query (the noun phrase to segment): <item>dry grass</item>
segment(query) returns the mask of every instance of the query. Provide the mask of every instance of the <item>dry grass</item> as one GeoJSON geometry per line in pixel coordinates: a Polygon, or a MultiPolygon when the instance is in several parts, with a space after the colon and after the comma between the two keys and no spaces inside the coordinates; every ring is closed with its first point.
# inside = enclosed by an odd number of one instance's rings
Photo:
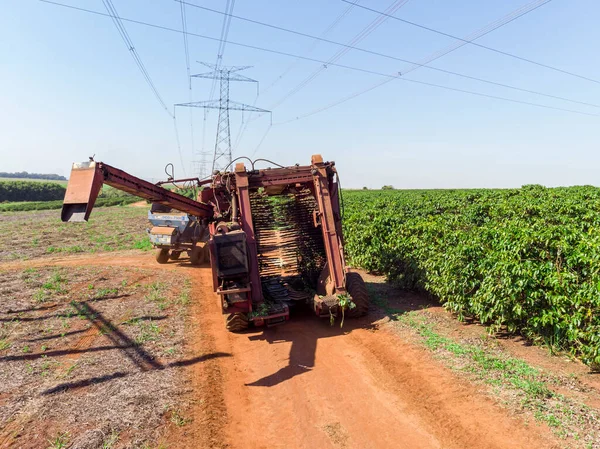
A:
{"type": "Polygon", "coordinates": [[[189,283],[182,275],[171,272],[155,272],[151,270],[82,267],[78,268],[45,268],[2,272],[0,316],[0,385],[0,446],[25,448],[52,447],[68,436],[68,444],[77,447],[95,448],[112,447],[141,447],[145,444],[155,444],[169,419],[179,426],[186,424],[184,412],[177,408],[183,389],[181,371],[184,367],[201,361],[201,357],[186,354],[184,329],[189,283]]]}
{"type": "Polygon", "coordinates": [[[97,209],[93,211],[88,223],[61,223],[60,218],[60,211],[54,210],[46,211],[8,212],[0,214],[0,261],[37,258],[58,253],[68,253],[110,251],[130,249],[149,250],[151,246],[145,232],[148,227],[147,209],[125,206],[97,209]]]}

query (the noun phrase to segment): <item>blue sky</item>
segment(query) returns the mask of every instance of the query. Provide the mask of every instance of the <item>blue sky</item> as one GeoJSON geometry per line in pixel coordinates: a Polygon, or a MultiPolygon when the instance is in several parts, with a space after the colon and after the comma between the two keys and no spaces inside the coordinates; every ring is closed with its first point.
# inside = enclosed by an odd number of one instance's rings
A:
{"type": "MultiPolygon", "coordinates": [[[[496,100],[395,80],[341,105],[300,120],[291,120],[385,79],[379,76],[330,66],[304,88],[273,109],[272,128],[267,115],[250,122],[233,156],[250,155],[271,159],[281,164],[308,163],[315,152],[337,163],[344,187],[393,185],[401,188],[509,187],[538,182],[547,186],[585,184],[600,185],[600,118],[496,100]]],[[[68,175],[71,163],[91,156],[145,178],[161,179],[165,163],[174,162],[177,175],[191,175],[194,152],[202,151],[203,111],[194,109],[195,147],[191,144],[190,109],[177,107],[176,113],[184,168],[180,163],[173,122],[154,97],[109,18],[30,0],[7,0],[0,16],[0,52],[2,68],[0,123],[0,171],[54,172],[68,175]]],[[[478,43],[600,80],[600,61],[597,57],[599,2],[591,0],[555,0],[479,39],[478,43]]],[[[600,85],[467,45],[433,62],[432,66],[523,88],[600,105],[600,85]]],[[[321,64],[227,44],[223,58],[224,65],[253,65],[243,74],[260,81],[261,94],[256,98],[256,87],[245,83],[231,83],[231,99],[269,109],[321,64]],[[272,85],[292,65],[292,69],[272,85]]],[[[169,107],[189,100],[183,39],[180,34],[123,22],[155,85],[169,107]]],[[[409,0],[395,15],[455,35],[466,36],[526,4],[528,0],[480,1],[409,0]]],[[[340,0],[236,0],[233,14],[319,36],[349,5],[340,0]]],[[[410,60],[421,60],[455,41],[390,19],[359,43],[359,47],[410,60]]],[[[327,61],[340,47],[287,33],[232,19],[228,40],[327,61]]],[[[460,78],[421,67],[405,76],[410,79],[600,115],[600,108],[574,104],[460,78]]],[[[181,30],[180,4],[173,0],[112,0],[121,16],[181,30]]],[[[337,63],[385,73],[403,72],[411,65],[351,50],[337,63]]],[[[355,6],[326,38],[346,44],[377,16],[355,6]]],[[[188,32],[219,38],[224,16],[186,6],[188,32]]],[[[218,42],[189,36],[192,73],[207,71],[195,61],[215,62],[218,42]]],[[[213,152],[217,115],[214,110],[207,118],[204,149],[213,152]]],[[[193,80],[194,101],[209,99],[211,81],[193,80]]],[[[102,0],[63,0],[68,4],[105,13],[102,0]]],[[[226,0],[188,0],[192,3],[223,11],[226,0]]],[[[392,0],[362,0],[360,4],[382,11],[392,4],[392,0]]],[[[236,141],[241,124],[241,113],[231,112],[232,141],[236,141]]]]}

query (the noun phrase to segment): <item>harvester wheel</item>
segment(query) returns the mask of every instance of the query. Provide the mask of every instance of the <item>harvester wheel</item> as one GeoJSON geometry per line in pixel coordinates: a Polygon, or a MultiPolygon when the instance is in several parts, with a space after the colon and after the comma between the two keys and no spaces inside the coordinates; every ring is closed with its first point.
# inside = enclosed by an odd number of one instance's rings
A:
{"type": "Polygon", "coordinates": [[[156,251],[156,261],[160,264],[164,264],[168,262],[169,260],[169,249],[165,248],[161,248],[156,251]]]}
{"type": "Polygon", "coordinates": [[[204,258],[205,254],[204,248],[200,244],[196,243],[193,247],[189,254],[190,258],[190,261],[192,265],[200,265],[204,262],[205,256],[204,258]]]}
{"type": "Polygon", "coordinates": [[[172,251],[170,255],[170,259],[173,260],[178,260],[180,258],[181,252],[179,251],[172,251]]]}
{"type": "Polygon", "coordinates": [[[226,327],[228,331],[233,332],[239,332],[243,331],[247,329],[249,325],[248,318],[245,314],[241,313],[231,313],[226,318],[226,327]]]}
{"type": "Polygon", "coordinates": [[[353,272],[346,273],[346,289],[350,295],[356,307],[345,311],[346,316],[353,318],[364,316],[368,313],[369,303],[369,295],[365,284],[360,274],[353,272]]]}

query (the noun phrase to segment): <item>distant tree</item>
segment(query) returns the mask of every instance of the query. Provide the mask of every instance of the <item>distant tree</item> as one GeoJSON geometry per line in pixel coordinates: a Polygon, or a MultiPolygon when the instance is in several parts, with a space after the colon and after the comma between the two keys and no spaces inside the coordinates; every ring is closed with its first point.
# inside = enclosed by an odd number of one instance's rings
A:
{"type": "Polygon", "coordinates": [[[369,189],[365,186],[363,186],[362,190],[367,190],[369,189]]]}
{"type": "Polygon", "coordinates": [[[382,185],[382,190],[394,190],[394,187],[391,185],[384,185],[383,187],[382,185]]]}
{"type": "Polygon", "coordinates": [[[11,178],[22,179],[24,178],[31,179],[60,180],[64,181],[68,180],[63,176],[55,174],[49,174],[29,173],[25,171],[21,172],[0,172],[0,178],[11,178]]]}

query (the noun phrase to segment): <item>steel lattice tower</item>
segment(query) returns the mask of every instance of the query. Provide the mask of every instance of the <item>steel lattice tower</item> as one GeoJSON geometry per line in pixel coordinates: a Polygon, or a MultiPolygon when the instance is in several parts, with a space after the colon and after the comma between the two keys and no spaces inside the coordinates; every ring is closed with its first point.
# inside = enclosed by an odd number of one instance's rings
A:
{"type": "Polygon", "coordinates": [[[229,100],[229,94],[230,90],[229,85],[231,81],[249,82],[258,83],[258,81],[236,73],[251,67],[245,66],[220,67],[214,64],[199,62],[209,68],[213,71],[204,73],[192,75],[192,77],[218,80],[220,83],[220,96],[218,100],[209,100],[205,101],[177,104],[174,106],[196,107],[206,109],[218,109],[219,113],[215,145],[212,164],[212,173],[216,170],[222,170],[230,164],[232,160],[232,153],[230,123],[230,110],[248,111],[252,112],[271,113],[269,111],[249,105],[229,100]]]}
{"type": "Polygon", "coordinates": [[[212,166],[212,173],[217,165],[218,168],[225,168],[220,166],[219,162],[225,159],[225,164],[231,163],[232,159],[232,154],[230,128],[229,105],[229,92],[230,72],[220,70],[220,84],[219,113],[216,140],[212,166]]]}

